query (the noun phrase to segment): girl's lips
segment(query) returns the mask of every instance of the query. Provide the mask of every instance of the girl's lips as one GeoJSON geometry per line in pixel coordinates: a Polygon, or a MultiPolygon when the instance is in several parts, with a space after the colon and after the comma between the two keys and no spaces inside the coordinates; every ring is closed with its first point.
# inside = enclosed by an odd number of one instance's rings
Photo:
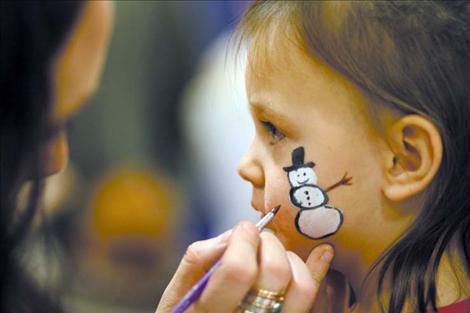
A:
{"type": "Polygon", "coordinates": [[[251,205],[254,210],[259,212],[260,213],[260,217],[258,218],[262,219],[269,211],[265,211],[263,205],[262,207],[258,206],[257,206],[252,200],[251,205]],[[261,208],[263,209],[260,209],[261,208]]]}
{"type": "Polygon", "coordinates": [[[256,211],[260,212],[263,216],[266,214],[264,210],[263,209],[259,209],[259,205],[258,207],[254,202],[253,200],[251,203],[252,208],[256,211]]]}
{"type": "MultiPolygon", "coordinates": [[[[259,205],[258,207],[252,200],[251,204],[252,208],[260,213],[260,219],[261,219],[267,214],[272,211],[274,207],[273,207],[266,209],[265,206],[262,206],[263,209],[259,209],[259,205]]],[[[280,206],[279,204],[277,207],[277,210],[279,210],[280,206]]],[[[271,222],[270,224],[272,224],[271,222]]]]}

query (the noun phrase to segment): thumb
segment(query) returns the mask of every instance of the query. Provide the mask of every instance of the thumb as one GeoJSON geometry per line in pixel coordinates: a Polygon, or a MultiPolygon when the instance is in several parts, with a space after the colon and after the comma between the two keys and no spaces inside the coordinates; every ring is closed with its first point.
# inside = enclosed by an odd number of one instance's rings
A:
{"type": "Polygon", "coordinates": [[[322,245],[315,247],[312,251],[307,259],[306,264],[311,273],[311,277],[313,278],[316,289],[319,290],[321,284],[325,277],[328,272],[331,262],[334,256],[334,250],[332,246],[327,244],[322,244],[322,245]]]}
{"type": "Polygon", "coordinates": [[[164,292],[162,296],[156,312],[158,313],[165,312],[169,312],[195,283],[201,278],[222,255],[226,248],[232,230],[230,230],[217,237],[202,241],[192,243],[187,249],[173,277],[164,292]]]}

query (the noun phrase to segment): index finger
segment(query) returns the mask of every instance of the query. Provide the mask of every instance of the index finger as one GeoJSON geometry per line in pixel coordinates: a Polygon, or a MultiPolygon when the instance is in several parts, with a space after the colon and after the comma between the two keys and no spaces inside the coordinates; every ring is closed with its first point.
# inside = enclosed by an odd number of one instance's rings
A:
{"type": "Polygon", "coordinates": [[[233,232],[231,236],[230,241],[222,259],[221,266],[215,271],[201,297],[195,304],[196,311],[209,312],[231,312],[235,310],[249,289],[253,284],[257,276],[257,252],[260,239],[258,231],[253,223],[249,222],[242,222],[233,232]]]}
{"type": "Polygon", "coordinates": [[[228,239],[232,231],[230,230],[217,237],[210,239],[193,243],[189,246],[174,275],[164,292],[162,296],[156,312],[169,312],[191,288],[220,257],[226,249],[228,239]]]}

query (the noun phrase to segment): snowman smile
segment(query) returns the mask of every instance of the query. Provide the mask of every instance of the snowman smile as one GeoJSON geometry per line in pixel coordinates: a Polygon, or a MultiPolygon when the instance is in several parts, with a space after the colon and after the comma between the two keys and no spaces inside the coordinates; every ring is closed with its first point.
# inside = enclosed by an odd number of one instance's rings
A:
{"type": "Polygon", "coordinates": [[[301,185],[302,185],[308,182],[309,180],[309,178],[308,178],[303,181],[301,181],[297,180],[297,183],[301,185]]]}

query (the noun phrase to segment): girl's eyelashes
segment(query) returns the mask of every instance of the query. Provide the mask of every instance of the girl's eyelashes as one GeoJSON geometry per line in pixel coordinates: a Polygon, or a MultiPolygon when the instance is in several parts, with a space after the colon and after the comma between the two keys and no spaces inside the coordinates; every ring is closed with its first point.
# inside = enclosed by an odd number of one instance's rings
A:
{"type": "Polygon", "coordinates": [[[272,123],[268,121],[260,121],[263,126],[268,132],[269,133],[273,140],[271,143],[272,144],[276,143],[286,137],[284,133],[283,133],[272,123]]]}

